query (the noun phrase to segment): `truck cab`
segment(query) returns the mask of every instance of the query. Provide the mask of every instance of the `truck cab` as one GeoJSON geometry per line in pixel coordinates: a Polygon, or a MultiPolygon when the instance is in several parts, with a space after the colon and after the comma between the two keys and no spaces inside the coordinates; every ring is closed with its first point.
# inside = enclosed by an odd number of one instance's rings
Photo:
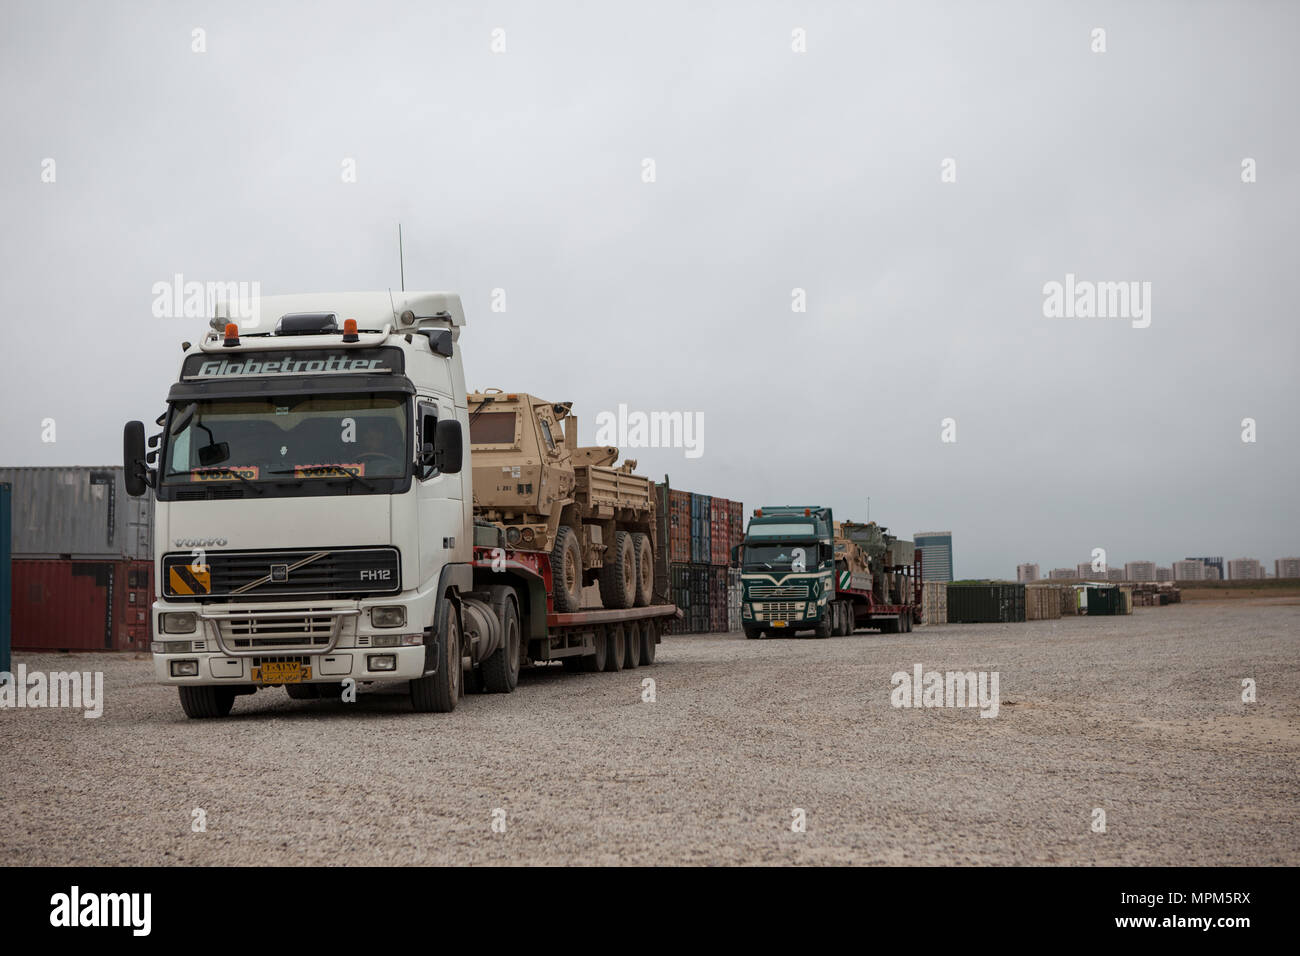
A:
{"type": "Polygon", "coordinates": [[[156,679],[179,688],[182,706],[193,717],[225,716],[236,696],[284,685],[297,698],[346,682],[409,681],[416,710],[451,710],[459,694],[463,651],[479,662],[497,647],[462,648],[459,629],[464,597],[472,591],[473,523],[471,474],[463,447],[469,431],[464,376],[458,344],[465,318],[458,295],[439,292],[378,292],[262,297],[259,317],[239,323],[214,317],[212,331],[183,347],[182,363],[147,451],[142,423],[128,423],[124,439],[128,492],[156,496],[154,633],[153,660],[156,679]]]}
{"type": "Polygon", "coordinates": [[[741,570],[742,626],[747,637],[755,638],[774,633],[813,630],[819,638],[832,636],[832,621],[828,606],[836,597],[833,515],[829,506],[766,506],[755,510],[735,559],[741,570]]]}

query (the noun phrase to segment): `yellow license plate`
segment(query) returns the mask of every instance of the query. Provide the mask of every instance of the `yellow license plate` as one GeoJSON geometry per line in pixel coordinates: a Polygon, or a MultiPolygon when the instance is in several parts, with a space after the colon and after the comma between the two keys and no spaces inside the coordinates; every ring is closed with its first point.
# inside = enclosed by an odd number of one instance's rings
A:
{"type": "Polygon", "coordinates": [[[311,679],[311,667],[298,662],[269,662],[252,669],[252,679],[263,684],[277,684],[300,683],[311,679]]]}
{"type": "Polygon", "coordinates": [[[782,620],[774,621],[772,623],[774,628],[782,628],[787,626],[787,622],[782,620]]]}

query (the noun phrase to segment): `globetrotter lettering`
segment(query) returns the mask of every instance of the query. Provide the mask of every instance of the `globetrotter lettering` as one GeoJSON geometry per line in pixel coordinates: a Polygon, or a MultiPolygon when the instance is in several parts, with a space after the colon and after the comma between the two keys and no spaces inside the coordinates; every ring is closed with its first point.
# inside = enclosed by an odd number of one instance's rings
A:
{"type": "Polygon", "coordinates": [[[367,371],[385,367],[382,358],[356,358],[344,355],[310,360],[287,358],[259,361],[250,359],[245,361],[215,360],[202,363],[197,374],[202,377],[213,377],[326,372],[344,372],[367,371]]]}

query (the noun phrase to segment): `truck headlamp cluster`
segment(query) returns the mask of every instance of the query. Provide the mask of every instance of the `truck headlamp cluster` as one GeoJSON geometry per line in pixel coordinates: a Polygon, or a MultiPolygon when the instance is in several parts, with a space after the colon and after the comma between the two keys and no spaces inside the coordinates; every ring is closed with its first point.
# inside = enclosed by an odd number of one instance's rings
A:
{"type": "Polygon", "coordinates": [[[160,615],[160,627],[163,633],[172,634],[192,634],[196,628],[197,620],[195,612],[165,612],[160,615]]]}
{"type": "Polygon", "coordinates": [[[377,628],[392,628],[404,626],[406,622],[406,607],[400,606],[380,606],[371,608],[371,624],[377,628]]]}
{"type": "Polygon", "coordinates": [[[372,636],[371,647],[382,648],[404,646],[420,646],[423,642],[423,634],[385,634],[372,636]]]}
{"type": "Polygon", "coordinates": [[[151,651],[156,654],[165,654],[188,653],[192,651],[193,642],[189,641],[155,641],[151,643],[151,651]]]}
{"type": "Polygon", "coordinates": [[[513,527],[509,527],[506,532],[507,543],[512,546],[517,546],[520,542],[522,536],[520,529],[513,527]]]}

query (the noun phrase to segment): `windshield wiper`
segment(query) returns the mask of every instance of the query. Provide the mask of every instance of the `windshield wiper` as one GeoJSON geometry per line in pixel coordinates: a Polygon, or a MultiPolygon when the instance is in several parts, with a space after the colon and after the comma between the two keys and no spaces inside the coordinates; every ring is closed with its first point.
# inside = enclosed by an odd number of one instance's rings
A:
{"type": "MultiPolygon", "coordinates": [[[[259,485],[236,470],[229,467],[204,467],[197,470],[207,473],[213,473],[233,476],[251,487],[260,495],[264,494],[264,490],[259,485]]],[[[184,471],[176,471],[166,474],[167,478],[185,475],[191,475],[195,473],[195,469],[184,471]]]]}
{"type": "MultiPolygon", "coordinates": [[[[319,470],[333,470],[339,473],[340,477],[349,481],[354,480],[359,482],[369,490],[373,491],[376,487],[373,482],[338,465],[330,465],[326,466],[312,466],[319,470]]],[[[297,468],[270,471],[270,474],[293,474],[298,470],[297,468]]],[[[337,481],[339,478],[326,478],[325,481],[337,481]]]]}

